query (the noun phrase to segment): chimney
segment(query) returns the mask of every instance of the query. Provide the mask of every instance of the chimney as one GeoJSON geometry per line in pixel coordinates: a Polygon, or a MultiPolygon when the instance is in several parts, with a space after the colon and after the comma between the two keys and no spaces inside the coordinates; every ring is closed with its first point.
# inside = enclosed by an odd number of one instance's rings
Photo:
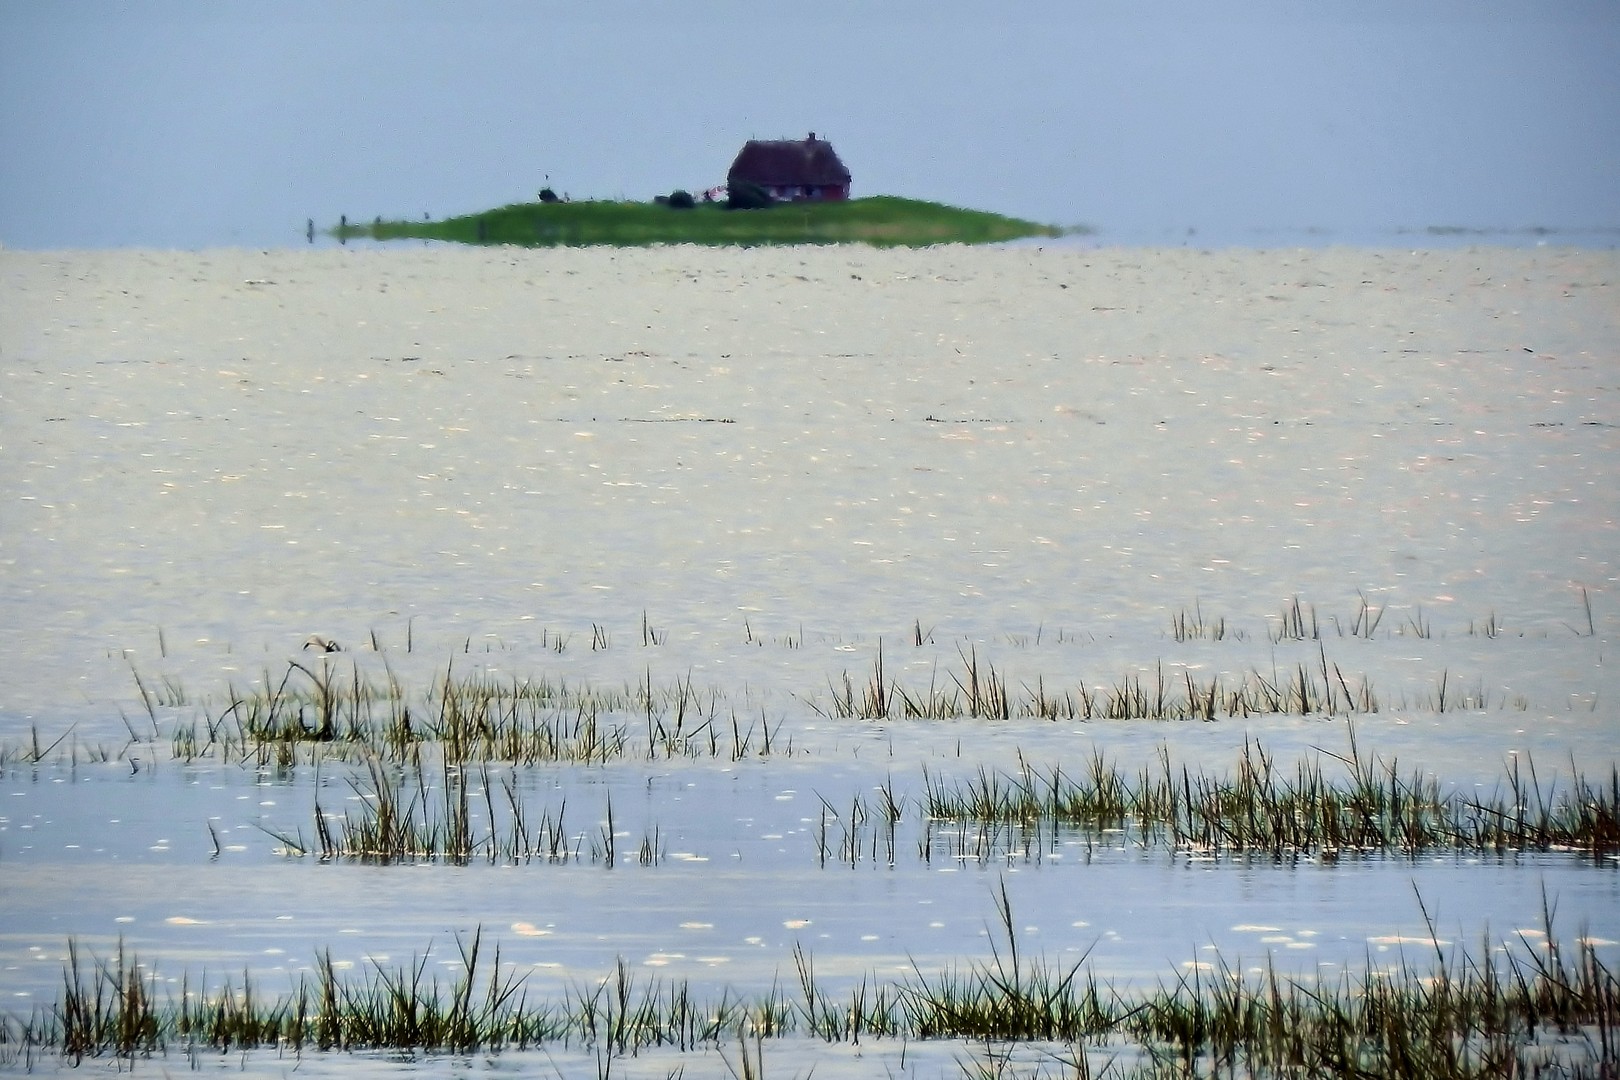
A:
{"type": "Polygon", "coordinates": [[[806,142],[812,143],[816,141],[816,137],[815,132],[811,131],[808,136],[806,142]]]}

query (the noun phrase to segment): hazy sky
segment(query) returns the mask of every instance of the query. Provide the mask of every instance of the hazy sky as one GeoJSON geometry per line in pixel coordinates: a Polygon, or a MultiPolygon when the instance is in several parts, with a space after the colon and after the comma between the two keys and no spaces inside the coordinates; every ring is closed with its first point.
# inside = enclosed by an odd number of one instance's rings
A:
{"type": "Polygon", "coordinates": [[[302,242],[305,219],[460,213],[531,198],[546,181],[576,197],[636,197],[719,183],[746,137],[827,136],[853,172],[855,194],[906,194],[1065,224],[1088,223],[1124,240],[1316,227],[1348,235],[1430,225],[1620,227],[1620,2],[1336,0],[1209,3],[1067,0],[1044,2],[687,0],[683,3],[409,2],[0,1],[0,244],[15,247],[282,245],[302,242]]]}

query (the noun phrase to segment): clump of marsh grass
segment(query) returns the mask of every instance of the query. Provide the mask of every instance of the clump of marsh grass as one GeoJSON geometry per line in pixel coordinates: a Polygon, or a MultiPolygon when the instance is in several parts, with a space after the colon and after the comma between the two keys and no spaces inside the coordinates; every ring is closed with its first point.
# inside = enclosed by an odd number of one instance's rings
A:
{"type": "Polygon", "coordinates": [[[1434,635],[1431,625],[1424,616],[1420,604],[1414,613],[1408,617],[1407,622],[1398,631],[1403,635],[1409,634],[1422,639],[1429,639],[1434,635]]]}
{"type": "MultiPolygon", "coordinates": [[[[830,709],[809,702],[816,711],[841,719],[1042,719],[1050,721],[1212,720],[1263,715],[1347,715],[1380,712],[1380,702],[1366,676],[1351,681],[1319,644],[1317,662],[1309,667],[1304,663],[1266,675],[1255,669],[1234,679],[1216,674],[1198,676],[1190,666],[1172,674],[1161,660],[1149,675],[1129,673],[1113,686],[1095,687],[1081,680],[1073,689],[1051,689],[1042,678],[1033,686],[1010,691],[1007,677],[990,661],[981,661],[974,646],[959,652],[961,671],[948,672],[948,682],[933,676],[925,690],[909,689],[886,672],[881,641],[869,675],[858,685],[846,671],[839,682],[830,682],[830,709]]],[[[1460,708],[1482,699],[1483,692],[1465,701],[1440,695],[1439,703],[1447,708],[1460,708]]]]}
{"type": "MultiPolygon", "coordinates": [[[[498,946],[490,963],[491,973],[478,985],[483,934],[479,929],[468,938],[456,937],[461,969],[446,990],[426,975],[431,949],[410,965],[392,970],[373,963],[375,979],[366,983],[342,983],[336,978],[329,952],[321,954],[315,995],[299,994],[299,1006],[318,1000],[322,1008],[306,1021],[316,1046],[324,1050],[357,1047],[400,1047],[465,1052],[539,1043],[559,1030],[550,1010],[529,1010],[521,992],[523,977],[502,968],[498,946]]],[[[306,1018],[301,1008],[287,1039],[294,1042],[305,1035],[306,1018]]]]}
{"type": "Polygon", "coordinates": [[[157,981],[155,971],[143,971],[132,954],[127,953],[121,938],[112,958],[94,961],[94,971],[88,975],[83,970],[76,942],[70,941],[63,995],[57,1013],[60,1024],[58,1040],[62,1054],[76,1065],[86,1057],[108,1052],[126,1058],[155,1049],[160,1043],[160,1027],[155,996],[157,981]]]}
{"type": "Polygon", "coordinates": [[[43,767],[75,769],[79,766],[124,762],[135,772],[163,755],[153,740],[130,729],[130,737],[124,742],[115,744],[83,741],[77,736],[76,725],[69,725],[63,733],[47,741],[42,735],[37,725],[30,725],[27,736],[21,739],[0,741],[0,770],[28,770],[36,772],[43,767]]]}
{"type": "Polygon", "coordinates": [[[895,1037],[907,1034],[901,1024],[900,991],[863,977],[846,998],[833,995],[816,981],[812,955],[800,943],[794,943],[793,958],[803,1000],[798,1006],[808,1034],[827,1042],[858,1045],[863,1037],[874,1038],[895,1037]]]}
{"type": "Polygon", "coordinates": [[[879,788],[877,799],[858,796],[837,805],[821,797],[820,825],[813,830],[817,863],[895,865],[907,807],[915,807],[921,821],[915,847],[919,860],[1042,862],[1064,836],[1080,836],[1091,846],[1155,848],[1188,853],[1280,859],[1435,853],[1572,852],[1594,860],[1620,852],[1620,771],[1593,781],[1571,766],[1568,777],[1541,778],[1532,758],[1515,758],[1492,792],[1453,790],[1436,778],[1360,752],[1352,727],[1349,752],[1280,767],[1263,745],[1247,740],[1232,773],[1209,773],[1174,764],[1162,747],[1156,763],[1131,772],[1095,751],[1079,771],[1037,766],[1021,757],[1013,771],[979,767],[965,778],[949,779],[925,767],[920,795],[897,794],[892,779],[879,788]],[[1342,775],[1332,775],[1333,760],[1345,766],[1342,775]]]}
{"type": "Polygon", "coordinates": [[[198,729],[196,724],[177,726],[171,741],[175,756],[187,761],[213,752],[225,760],[251,760],[291,767],[312,751],[338,757],[376,755],[401,763],[426,746],[457,762],[506,761],[518,764],[565,763],[600,764],[634,755],[671,758],[730,755],[732,759],[772,753],[776,726],[763,719],[745,724],[732,709],[727,732],[724,694],[695,686],[689,676],[662,687],[654,684],[650,672],[643,680],[616,688],[571,684],[563,680],[502,678],[479,674],[459,675],[450,664],[424,693],[411,694],[390,669],[381,682],[352,663],[347,671],[292,661],[280,677],[264,676],[261,689],[247,694],[231,688],[228,706],[198,729]],[[635,741],[630,718],[639,716],[646,741],[635,741]]]}
{"type": "Polygon", "coordinates": [[[991,959],[927,977],[913,964],[914,978],[903,985],[899,997],[905,1031],[919,1038],[954,1038],[1010,1040],[1075,1041],[1108,1033],[1120,1022],[1117,1004],[1092,976],[1081,977],[1085,956],[1067,968],[1055,968],[1043,960],[1021,956],[1005,882],[996,901],[996,913],[1005,942],[1003,950],[991,939],[991,959]]]}
{"type": "MultiPolygon", "coordinates": [[[[1222,959],[1190,964],[1147,993],[1104,987],[1078,964],[1064,968],[1021,956],[1004,884],[996,906],[1004,947],[993,945],[991,958],[929,978],[918,972],[900,991],[906,1033],[1006,1043],[1025,1040],[1079,1044],[1121,1040],[1142,1050],[1146,1060],[1124,1075],[1372,1076],[1410,1078],[1462,1078],[1546,1075],[1606,1079],[1620,1066],[1620,981],[1582,938],[1572,963],[1558,945],[1528,947],[1520,952],[1493,949],[1487,939],[1480,960],[1460,948],[1447,956],[1436,939],[1434,966],[1377,967],[1370,958],[1362,974],[1344,973],[1338,981],[1285,976],[1269,961],[1253,976],[1222,959]]],[[[1551,910],[1544,904],[1544,930],[1537,941],[1553,942],[1551,910]]]]}
{"type": "Polygon", "coordinates": [[[1223,960],[1189,966],[1123,1016],[1118,1030],[1146,1048],[1156,1067],[1262,1076],[1357,1075],[1420,1078],[1555,1076],[1607,1078],[1620,1066],[1620,980],[1584,942],[1571,963],[1552,934],[1551,911],[1544,905],[1545,947],[1527,947],[1520,952],[1494,949],[1487,939],[1478,958],[1459,948],[1447,956],[1429,924],[1435,947],[1435,965],[1423,970],[1404,961],[1396,968],[1379,968],[1370,958],[1362,974],[1344,973],[1337,982],[1283,977],[1269,961],[1257,976],[1247,976],[1223,960]]]}
{"type": "Polygon", "coordinates": [[[759,1040],[797,1035],[853,1045],[863,1038],[960,1039],[999,1044],[1032,1040],[1074,1048],[1066,1060],[1082,1062],[1086,1044],[1134,1049],[1142,1063],[1122,1075],[1377,1076],[1420,1078],[1555,1076],[1605,1080],[1620,1069],[1620,981],[1585,937],[1570,951],[1555,937],[1551,903],[1543,901],[1543,930],[1497,947],[1486,939],[1479,955],[1435,941],[1432,964],[1375,964],[1333,977],[1286,975],[1269,961],[1253,973],[1221,958],[1187,965],[1152,988],[1117,987],[1100,981],[1084,960],[1063,967],[1027,953],[1017,936],[1005,883],[994,900],[997,927],[988,958],[892,982],[866,977],[846,992],[835,992],[818,980],[808,951],[793,951],[803,1003],[793,1004],[775,988],[751,997],[725,990],[716,1001],[698,998],[686,982],[642,978],[622,959],[608,975],[557,1000],[537,1000],[525,991],[524,978],[495,951],[486,962],[482,931],[455,938],[460,960],[448,982],[429,974],[429,951],[398,968],[373,963],[359,975],[341,975],[329,952],[318,953],[316,971],[281,996],[265,994],[249,978],[194,992],[186,975],[178,998],[158,998],[156,971],[123,950],[87,969],[71,941],[62,995],[53,1006],[0,1023],[0,1054],[32,1063],[53,1052],[74,1064],[102,1056],[127,1062],[168,1053],[267,1048],[288,1052],[386,1049],[433,1053],[492,1053],[558,1044],[595,1048],[610,1060],[654,1046],[684,1051],[719,1046],[731,1037],[759,1040]]]}
{"type": "Polygon", "coordinates": [[[695,998],[686,980],[639,979],[631,967],[621,958],[610,975],[586,987],[576,987],[564,1015],[568,1036],[587,1045],[599,1045],[620,1056],[650,1047],[668,1047],[683,1051],[717,1045],[732,1031],[774,1038],[790,1031],[793,1020],[791,1006],[774,991],[752,1001],[726,993],[715,1003],[695,998]]]}
{"type": "Polygon", "coordinates": [[[833,715],[843,718],[878,719],[888,717],[895,704],[894,685],[885,677],[882,640],[879,640],[871,674],[858,693],[847,671],[843,674],[841,688],[830,683],[833,715]]]}
{"type": "MultiPolygon", "coordinates": [[[[21,766],[36,766],[49,763],[74,732],[71,726],[61,735],[47,743],[43,742],[37,725],[30,725],[29,736],[25,743],[0,746],[0,767],[21,766]]],[[[67,758],[68,762],[77,763],[81,753],[77,744],[69,744],[67,758]]],[[[103,752],[102,757],[108,756],[103,752]]]]}
{"type": "Polygon", "coordinates": [[[1162,748],[1157,767],[1126,773],[1095,752],[1085,771],[1068,775],[1056,766],[1045,772],[1026,762],[1012,774],[980,768],[975,776],[951,784],[925,772],[921,809],[928,822],[1000,823],[1026,830],[1076,828],[1093,835],[1115,832],[1127,843],[1206,853],[1281,857],[1379,852],[1410,854],[1439,850],[1482,852],[1571,851],[1595,858],[1620,851],[1620,770],[1611,768],[1609,778],[1591,781],[1573,767],[1567,780],[1542,784],[1532,762],[1515,760],[1498,789],[1490,795],[1446,791],[1437,778],[1399,772],[1398,764],[1360,755],[1352,731],[1349,755],[1328,755],[1347,767],[1343,779],[1329,778],[1320,761],[1299,761],[1291,771],[1280,768],[1260,744],[1246,741],[1234,773],[1215,775],[1175,766],[1162,748]]]}
{"type": "MultiPolygon", "coordinates": [[[[775,639],[775,643],[787,649],[797,649],[802,647],[805,639],[802,624],[797,635],[788,634],[775,639]]],[[[756,634],[749,619],[744,617],[744,643],[758,647],[763,647],[768,641],[764,636],[756,634]]]]}
{"type": "MultiPolygon", "coordinates": [[[[719,689],[697,687],[689,676],[658,686],[650,676],[615,688],[540,678],[500,678],[481,674],[459,675],[449,665],[425,691],[410,692],[390,670],[380,680],[352,662],[347,669],[293,661],[278,677],[266,672],[261,688],[245,692],[230,687],[227,705],[216,714],[173,723],[167,739],[170,758],[189,762],[209,757],[282,770],[322,760],[355,761],[374,756],[405,764],[426,749],[457,763],[506,762],[521,765],[561,763],[599,765],[634,757],[660,759],[729,757],[733,761],[793,752],[792,740],[780,738],[781,722],[764,715],[742,716],[719,689]]],[[[0,744],[0,767],[118,760],[159,738],[157,705],[150,711],[154,735],[144,735],[126,720],[131,739],[117,750],[69,741],[73,728],[47,743],[35,727],[26,741],[0,744]]]]}
{"type": "MultiPolygon", "coordinates": [[[[475,767],[440,759],[436,769],[420,758],[410,767],[397,767],[373,755],[366,760],[364,776],[347,780],[356,808],[346,808],[340,814],[326,812],[317,799],[314,809],[313,842],[306,842],[301,835],[270,831],[290,856],[317,855],[322,861],[343,860],[384,864],[434,861],[461,866],[479,860],[494,863],[592,863],[614,868],[619,854],[611,796],[606,800],[605,824],[592,833],[570,829],[566,824],[567,800],[554,811],[531,812],[520,786],[510,774],[495,778],[486,762],[475,767]]],[[[642,839],[635,856],[641,865],[655,865],[663,859],[663,842],[656,828],[642,839]]]]}
{"type": "Polygon", "coordinates": [[[456,938],[461,968],[448,985],[427,973],[431,949],[408,965],[392,970],[374,962],[369,979],[341,979],[329,951],[318,954],[315,975],[304,977],[289,995],[267,996],[246,973],[236,986],[228,980],[216,989],[192,991],[189,976],[181,979],[179,998],[158,999],[156,969],[142,964],[120,944],[111,960],[95,960],[92,971],[81,965],[77,943],[70,941],[62,996],[56,1005],[9,1029],[20,1046],[58,1051],[74,1065],[89,1057],[137,1058],[163,1053],[172,1047],[222,1050],[259,1048],[339,1050],[389,1048],[452,1052],[527,1047],[567,1037],[571,1018],[555,1006],[530,1004],[521,992],[523,979],[501,963],[498,947],[490,963],[483,960],[483,933],[479,931],[456,938]]]}
{"type": "Polygon", "coordinates": [[[1202,611],[1200,602],[1196,602],[1191,614],[1184,608],[1171,615],[1171,636],[1179,643],[1199,640],[1224,641],[1229,635],[1235,640],[1242,640],[1245,636],[1241,630],[1229,629],[1226,619],[1222,617],[1206,620],[1202,611]]]}
{"type": "Polygon", "coordinates": [[[1298,597],[1294,597],[1290,604],[1285,604],[1281,612],[1279,626],[1271,635],[1271,640],[1275,643],[1287,641],[1321,640],[1322,634],[1314,605],[1308,605],[1303,608],[1298,597]]]}
{"type": "Polygon", "coordinates": [[[964,664],[964,673],[961,677],[952,676],[962,693],[965,715],[974,718],[1008,720],[1012,714],[1004,679],[995,669],[993,665],[987,664],[981,676],[976,648],[970,648],[966,654],[957,651],[964,664]]]}
{"type": "MultiPolygon", "coordinates": [[[[1345,620],[1336,615],[1319,617],[1315,605],[1306,603],[1296,596],[1283,603],[1274,622],[1268,622],[1266,633],[1272,643],[1319,641],[1331,636],[1375,639],[1389,605],[1376,606],[1359,589],[1357,610],[1345,620]]],[[[1193,608],[1173,612],[1170,619],[1171,636],[1178,642],[1204,640],[1245,639],[1243,631],[1229,627],[1226,618],[1206,619],[1197,601],[1193,608]]],[[[1446,636],[1444,630],[1438,630],[1418,605],[1401,621],[1385,632],[1385,636],[1430,638],[1446,636]]],[[[1503,622],[1493,609],[1484,620],[1470,619],[1464,629],[1468,635],[1494,639],[1506,632],[1503,622]]],[[[1595,636],[1595,623],[1590,597],[1586,589],[1581,588],[1584,627],[1565,621],[1560,624],[1577,636],[1595,636]]]]}
{"type": "Polygon", "coordinates": [[[892,867],[896,864],[897,832],[904,815],[905,797],[895,795],[892,779],[881,787],[877,808],[873,810],[859,794],[851,800],[847,818],[825,798],[820,798],[821,812],[816,832],[818,864],[825,868],[830,855],[835,855],[831,832],[836,828],[841,835],[836,846],[836,859],[855,867],[863,858],[870,858],[872,862],[892,867]]]}

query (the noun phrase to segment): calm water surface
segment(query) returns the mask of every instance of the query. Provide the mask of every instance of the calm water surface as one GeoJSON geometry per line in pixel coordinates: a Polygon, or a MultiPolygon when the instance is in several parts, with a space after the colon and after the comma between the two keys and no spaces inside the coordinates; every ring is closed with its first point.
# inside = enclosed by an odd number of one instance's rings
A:
{"type": "MultiPolygon", "coordinates": [[[[1340,774],[1353,731],[1345,714],[1189,721],[861,720],[836,716],[844,676],[864,688],[882,651],[886,682],[916,694],[960,687],[971,661],[1000,674],[1013,697],[1219,677],[1225,686],[1330,666],[1380,707],[1353,720],[1358,748],[1458,790],[1492,792],[1515,760],[1549,784],[1614,768],[1620,431],[1618,262],[1604,252],[697,251],[379,252],[0,255],[9,312],[1,330],[0,741],[13,750],[0,781],[0,992],[15,1013],[53,1000],[70,938],[104,956],[120,939],[170,980],[252,972],[269,991],[290,985],[326,950],[349,969],[455,955],[455,936],[483,928],[536,994],[562,996],[628,962],[639,976],[756,992],[793,981],[792,948],[804,945],[830,985],[987,959],[996,892],[1005,884],[1025,948],[1145,986],[1212,959],[1323,973],[1429,955],[1426,907],[1442,940],[1475,948],[1540,926],[1544,897],[1557,903],[1557,927],[1620,963],[1617,863],[1557,855],[1212,860],[1078,833],[995,839],[924,833],[923,782],[1033,764],[1080,769],[1096,752],[1134,773],[1166,755],[1197,770],[1232,772],[1246,740],[1340,774]],[[535,814],[561,814],[581,856],[565,863],[368,865],[288,854],[284,841],[364,797],[365,768],[333,757],[283,770],[170,756],[171,733],[220,721],[234,697],[305,679],[293,663],[351,680],[396,678],[418,702],[445,672],[613,689],[690,684],[715,718],[720,753],[648,758],[645,716],[609,709],[637,750],[605,765],[491,766],[535,814]],[[837,854],[855,801],[873,805],[885,786],[907,807],[893,840],[869,828],[853,861],[837,854]],[[1296,600],[1315,633],[1302,642],[1280,634],[1296,600]],[[311,632],[337,637],[345,651],[321,656],[300,648],[311,632]],[[595,858],[611,803],[618,859],[595,858]],[[34,738],[56,747],[38,767],[17,760],[34,738]],[[753,739],[733,761],[733,722],[753,739]],[[1175,619],[1206,628],[1178,641],[1175,619]]],[[[953,1073],[963,1048],[796,1048],[767,1049],[771,1063],[856,1075],[953,1073]]],[[[345,1060],[345,1070],[501,1072],[550,1066],[520,1054],[488,1062],[345,1060]]]]}

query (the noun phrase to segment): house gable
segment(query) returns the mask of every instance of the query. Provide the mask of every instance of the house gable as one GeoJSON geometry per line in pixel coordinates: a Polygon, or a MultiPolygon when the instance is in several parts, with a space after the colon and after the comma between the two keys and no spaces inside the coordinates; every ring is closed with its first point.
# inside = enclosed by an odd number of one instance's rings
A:
{"type": "Polygon", "coordinates": [[[750,182],[765,190],[775,199],[786,201],[848,199],[852,177],[829,142],[817,139],[812,131],[808,138],[800,140],[749,140],[737,156],[728,173],[728,184],[733,186],[750,182]]]}

